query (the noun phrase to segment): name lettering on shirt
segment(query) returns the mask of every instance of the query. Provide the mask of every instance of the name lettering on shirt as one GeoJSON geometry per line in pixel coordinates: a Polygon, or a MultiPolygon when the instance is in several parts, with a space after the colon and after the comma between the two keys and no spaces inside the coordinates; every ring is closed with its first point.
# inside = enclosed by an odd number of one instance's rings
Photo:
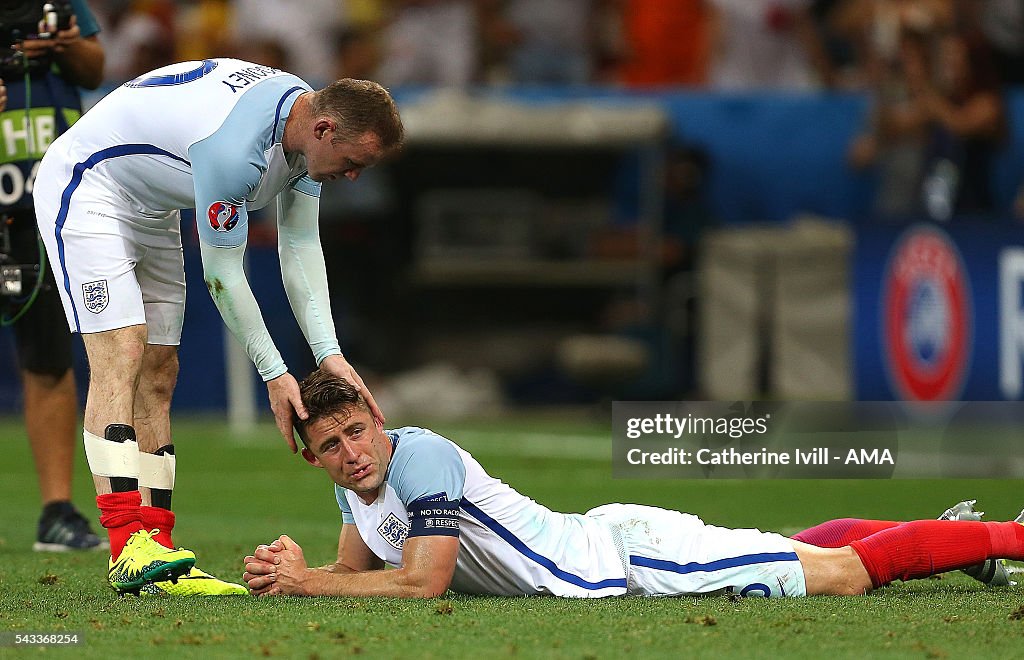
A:
{"type": "Polygon", "coordinates": [[[252,83],[281,72],[279,69],[267,66],[254,66],[236,71],[220,81],[230,88],[233,93],[244,88],[252,83]]]}

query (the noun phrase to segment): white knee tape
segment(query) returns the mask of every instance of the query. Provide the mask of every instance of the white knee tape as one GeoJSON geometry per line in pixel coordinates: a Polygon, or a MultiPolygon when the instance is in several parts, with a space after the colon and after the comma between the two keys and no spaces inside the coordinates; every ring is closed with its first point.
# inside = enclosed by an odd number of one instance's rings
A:
{"type": "Polygon", "coordinates": [[[127,441],[121,443],[105,440],[85,430],[84,435],[85,452],[92,475],[104,477],[116,477],[139,478],[139,454],[137,442],[127,441]]]}
{"type": "Polygon", "coordinates": [[[175,456],[171,454],[157,455],[141,452],[139,456],[139,486],[155,489],[173,490],[175,475],[175,456]]]}

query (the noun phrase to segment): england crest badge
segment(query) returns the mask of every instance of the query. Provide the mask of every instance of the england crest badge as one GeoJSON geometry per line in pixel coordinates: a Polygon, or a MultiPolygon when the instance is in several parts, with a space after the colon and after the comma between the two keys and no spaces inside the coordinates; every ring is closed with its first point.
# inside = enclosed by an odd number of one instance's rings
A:
{"type": "Polygon", "coordinates": [[[108,288],[106,280],[100,280],[82,284],[84,303],[86,308],[90,313],[98,314],[106,308],[109,302],[108,288]]]}

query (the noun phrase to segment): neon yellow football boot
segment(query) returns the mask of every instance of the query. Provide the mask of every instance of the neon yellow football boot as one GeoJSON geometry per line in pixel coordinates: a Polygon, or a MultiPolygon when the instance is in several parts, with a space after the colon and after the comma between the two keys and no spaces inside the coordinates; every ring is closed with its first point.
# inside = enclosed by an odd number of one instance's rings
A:
{"type": "Polygon", "coordinates": [[[201,596],[225,596],[248,595],[248,589],[242,585],[221,580],[193,566],[188,572],[178,577],[176,581],[169,580],[147,583],[140,590],[140,595],[147,596],[163,596],[178,597],[201,596]]]}
{"type": "Polygon", "coordinates": [[[173,581],[193,568],[196,558],[193,552],[182,548],[176,549],[168,549],[152,539],[159,530],[146,531],[142,529],[132,534],[117,559],[110,558],[108,565],[108,582],[119,593],[138,593],[141,587],[148,583],[160,580],[164,581],[168,580],[173,581]]]}

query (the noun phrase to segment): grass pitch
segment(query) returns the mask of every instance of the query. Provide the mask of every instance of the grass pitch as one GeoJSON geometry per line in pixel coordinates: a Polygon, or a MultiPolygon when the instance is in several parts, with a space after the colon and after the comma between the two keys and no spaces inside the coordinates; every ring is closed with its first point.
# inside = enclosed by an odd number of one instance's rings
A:
{"type": "MultiPolygon", "coordinates": [[[[0,420],[5,459],[0,466],[0,632],[78,632],[84,641],[79,647],[0,648],[0,658],[71,653],[80,657],[263,657],[326,658],[343,656],[441,658],[480,656],[541,658],[700,657],[988,657],[1018,657],[1024,648],[1024,588],[988,589],[959,574],[892,586],[864,597],[765,600],[624,598],[588,601],[541,598],[443,597],[426,601],[355,598],[318,600],[302,598],[190,600],[119,598],[106,586],[104,555],[43,555],[31,551],[38,508],[37,486],[24,431],[17,419],[0,420]]],[[[933,518],[957,500],[976,497],[990,519],[1011,519],[1024,504],[1020,481],[631,481],[611,479],[608,430],[588,421],[513,418],[490,422],[430,425],[471,450],[489,471],[545,505],[564,511],[580,511],[612,501],[645,503],[691,511],[712,524],[761,528],[790,533],[830,518],[849,516],[890,519],[933,518]]],[[[286,448],[269,423],[243,438],[233,437],[221,423],[175,419],[179,482],[173,499],[179,518],[174,539],[197,552],[200,567],[228,580],[241,576],[241,557],[258,544],[286,532],[301,544],[311,565],[333,561],[340,521],[329,481],[286,448]]],[[[76,474],[76,502],[91,512],[91,484],[82,458],[76,474]]]]}

